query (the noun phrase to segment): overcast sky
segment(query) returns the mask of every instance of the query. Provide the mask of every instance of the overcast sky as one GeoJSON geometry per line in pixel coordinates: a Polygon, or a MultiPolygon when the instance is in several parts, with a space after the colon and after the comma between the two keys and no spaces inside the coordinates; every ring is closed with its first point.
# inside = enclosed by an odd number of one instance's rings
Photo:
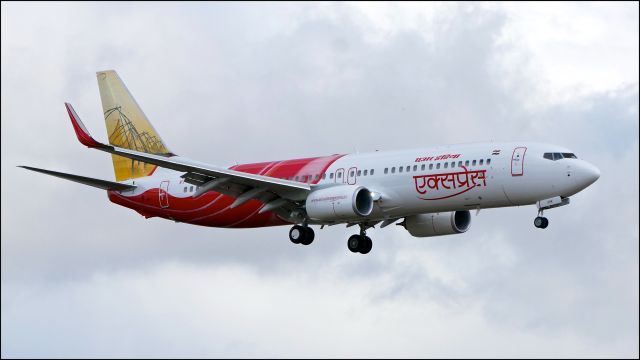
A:
{"type": "Polygon", "coordinates": [[[79,3],[2,3],[1,36],[1,349],[2,357],[238,357],[242,356],[575,357],[639,357],[638,94],[638,3],[438,4],[79,3]],[[351,254],[345,241],[355,230],[339,226],[317,230],[315,243],[307,247],[291,245],[287,227],[242,230],[205,228],[142,217],[133,211],[110,203],[103,191],[15,168],[22,164],[113,180],[111,157],[78,144],[62,103],[69,100],[96,138],[107,139],[95,72],[115,68],[173,153],[218,165],[363,151],[396,149],[476,141],[542,141],[564,146],[601,169],[601,180],[572,198],[571,205],[545,212],[551,223],[545,231],[534,228],[535,206],[480,211],[466,234],[432,238],[413,238],[400,226],[372,230],[373,250],[366,256],[351,254]]]}

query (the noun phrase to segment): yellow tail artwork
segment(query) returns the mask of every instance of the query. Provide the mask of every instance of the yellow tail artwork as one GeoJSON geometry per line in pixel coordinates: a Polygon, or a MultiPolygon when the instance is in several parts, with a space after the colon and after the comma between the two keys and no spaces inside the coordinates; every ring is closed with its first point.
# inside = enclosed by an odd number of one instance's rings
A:
{"type": "MultiPolygon", "coordinates": [[[[97,77],[108,137],[110,145],[157,155],[172,155],[116,72],[111,70],[97,72],[97,77]]],[[[112,155],[114,169],[116,181],[120,181],[148,176],[155,170],[155,166],[116,155],[112,155]]]]}

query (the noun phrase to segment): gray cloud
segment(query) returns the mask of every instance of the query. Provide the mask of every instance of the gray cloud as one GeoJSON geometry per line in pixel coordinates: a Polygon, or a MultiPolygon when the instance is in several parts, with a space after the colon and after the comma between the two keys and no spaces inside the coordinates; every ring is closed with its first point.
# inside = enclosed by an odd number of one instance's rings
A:
{"type": "Polygon", "coordinates": [[[498,41],[509,19],[502,11],[455,5],[433,18],[428,35],[410,30],[395,32],[378,42],[368,39],[371,30],[358,11],[348,6],[315,7],[226,4],[167,5],[97,4],[34,7],[2,3],[2,356],[282,356],[403,354],[407,356],[583,356],[632,357],[638,355],[638,150],[638,81],[627,87],[547,106],[527,106],[525,99],[539,92],[536,64],[525,50],[498,41]],[[237,230],[202,228],[155,219],[146,220],[128,209],[108,205],[106,196],[96,190],[27,173],[14,165],[27,164],[111,179],[111,159],[77,144],[61,103],[70,100],[95,136],[105,138],[94,71],[115,67],[172,150],[186,157],[221,164],[482,140],[530,140],[563,144],[601,168],[603,177],[586,191],[575,196],[571,206],[550,211],[551,226],[543,233],[533,227],[534,207],[482,210],[468,233],[454,237],[415,239],[398,227],[372,231],[375,249],[367,257],[352,256],[344,247],[351,229],[332,227],[317,232],[317,241],[310,247],[291,246],[284,228],[237,230]]]}

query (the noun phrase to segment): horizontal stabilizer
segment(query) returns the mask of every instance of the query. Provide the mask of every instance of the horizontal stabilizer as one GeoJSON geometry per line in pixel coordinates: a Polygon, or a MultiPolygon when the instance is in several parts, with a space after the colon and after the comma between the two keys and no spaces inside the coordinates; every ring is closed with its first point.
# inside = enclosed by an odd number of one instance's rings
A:
{"type": "Polygon", "coordinates": [[[70,174],[48,170],[31,167],[27,166],[17,166],[19,167],[49,175],[80,183],[98,188],[105,190],[109,190],[126,191],[132,190],[136,188],[136,186],[124,184],[98,179],[91,178],[77,175],[70,174]]]}

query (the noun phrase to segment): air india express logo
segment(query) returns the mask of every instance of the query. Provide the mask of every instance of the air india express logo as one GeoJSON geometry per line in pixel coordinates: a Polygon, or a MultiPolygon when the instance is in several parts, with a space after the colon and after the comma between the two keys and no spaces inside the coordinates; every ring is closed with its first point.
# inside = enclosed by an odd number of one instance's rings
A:
{"type": "Polygon", "coordinates": [[[478,186],[486,186],[486,170],[469,170],[464,166],[460,166],[461,171],[455,172],[426,175],[421,175],[413,176],[416,191],[419,195],[417,197],[423,200],[438,200],[453,197],[464,193],[478,186]]]}

